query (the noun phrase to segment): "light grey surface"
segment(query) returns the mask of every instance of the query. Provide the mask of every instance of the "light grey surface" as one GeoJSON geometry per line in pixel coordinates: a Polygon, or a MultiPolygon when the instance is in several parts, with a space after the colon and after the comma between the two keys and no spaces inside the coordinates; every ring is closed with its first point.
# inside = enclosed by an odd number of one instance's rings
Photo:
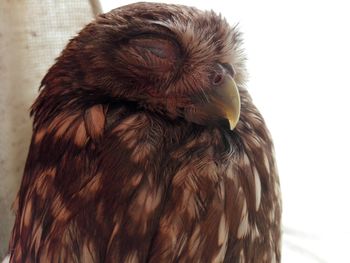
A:
{"type": "Polygon", "coordinates": [[[71,1],[65,0],[58,1],[20,0],[15,1],[1,0],[0,5],[0,259],[4,257],[7,250],[9,238],[14,218],[10,208],[18,189],[26,158],[31,136],[31,121],[29,117],[29,109],[36,96],[41,79],[70,38],[76,34],[84,25],[91,21],[93,14],[88,0],[75,0],[71,1]]]}
{"type": "Polygon", "coordinates": [[[2,262],[3,263],[9,263],[9,256],[8,256],[5,258],[4,259],[2,262]]]}

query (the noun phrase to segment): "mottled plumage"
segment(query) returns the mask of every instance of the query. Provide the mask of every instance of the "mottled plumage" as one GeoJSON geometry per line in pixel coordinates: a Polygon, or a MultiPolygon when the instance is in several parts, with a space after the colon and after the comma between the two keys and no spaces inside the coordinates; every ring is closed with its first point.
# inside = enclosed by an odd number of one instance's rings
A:
{"type": "Polygon", "coordinates": [[[245,77],[244,59],[240,46],[240,34],[218,15],[183,6],[145,3],[139,3],[116,9],[99,17],[72,39],[42,81],[42,90],[32,108],[34,122],[32,140],[20,190],[15,204],[16,218],[10,245],[11,262],[250,262],[280,262],[280,229],[281,209],[279,184],[270,135],[262,118],[244,87],[245,77]],[[235,99],[236,82],[240,97],[232,104],[225,96],[227,91],[235,99]]]}

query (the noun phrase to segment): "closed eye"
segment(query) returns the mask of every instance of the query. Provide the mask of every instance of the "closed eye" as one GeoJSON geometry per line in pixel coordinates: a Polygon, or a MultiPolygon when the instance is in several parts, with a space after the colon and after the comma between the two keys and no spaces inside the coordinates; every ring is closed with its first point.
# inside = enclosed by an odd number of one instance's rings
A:
{"type": "Polygon", "coordinates": [[[233,79],[236,73],[232,65],[228,63],[225,63],[221,64],[225,69],[231,76],[233,79]]]}
{"type": "Polygon", "coordinates": [[[167,39],[149,35],[145,35],[145,36],[137,38],[131,39],[129,42],[130,45],[133,46],[143,49],[147,51],[151,52],[151,54],[157,56],[158,58],[165,59],[176,60],[178,57],[178,53],[179,53],[177,45],[176,45],[171,41],[167,39]]]}

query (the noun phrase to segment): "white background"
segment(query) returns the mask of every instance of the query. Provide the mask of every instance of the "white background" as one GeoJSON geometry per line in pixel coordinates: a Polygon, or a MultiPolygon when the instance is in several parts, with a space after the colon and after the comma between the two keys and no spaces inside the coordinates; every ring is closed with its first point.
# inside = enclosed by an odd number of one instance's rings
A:
{"type": "MultiPolygon", "coordinates": [[[[347,1],[332,0],[326,1],[307,0],[281,1],[266,0],[262,1],[236,0],[232,1],[162,1],[196,6],[201,9],[212,9],[223,14],[232,25],[239,23],[244,35],[250,78],[248,86],[256,104],[263,114],[274,138],[282,188],[284,209],[283,213],[284,235],[283,263],[313,262],[350,262],[349,250],[350,220],[349,192],[350,176],[349,161],[350,141],[349,109],[350,97],[350,7],[347,1]]],[[[101,2],[105,12],[117,6],[127,4],[132,1],[116,1],[106,0],[101,2]]]]}

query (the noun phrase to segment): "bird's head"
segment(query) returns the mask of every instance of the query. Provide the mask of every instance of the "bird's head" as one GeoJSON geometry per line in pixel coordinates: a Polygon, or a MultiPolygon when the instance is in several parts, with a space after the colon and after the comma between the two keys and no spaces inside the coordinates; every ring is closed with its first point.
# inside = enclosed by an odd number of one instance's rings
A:
{"type": "Polygon", "coordinates": [[[183,118],[190,122],[202,125],[217,125],[223,121],[232,129],[236,126],[240,115],[240,100],[239,87],[243,84],[245,76],[244,61],[240,47],[240,38],[236,28],[231,28],[224,19],[213,12],[204,12],[194,8],[182,6],[150,3],[137,3],[112,10],[108,13],[100,16],[80,32],[78,36],[71,41],[58,60],[59,67],[66,67],[83,85],[75,85],[74,89],[82,90],[80,93],[87,97],[103,98],[107,97],[112,100],[123,100],[135,102],[141,107],[164,114],[171,118],[183,118]]]}

